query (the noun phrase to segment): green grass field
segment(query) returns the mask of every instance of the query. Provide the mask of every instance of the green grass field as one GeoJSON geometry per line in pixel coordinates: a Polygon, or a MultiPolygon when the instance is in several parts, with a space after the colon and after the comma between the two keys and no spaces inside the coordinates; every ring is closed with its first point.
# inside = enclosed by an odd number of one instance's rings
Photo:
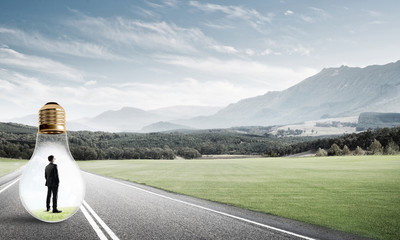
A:
{"type": "Polygon", "coordinates": [[[14,171],[20,167],[24,165],[29,161],[25,160],[15,159],[4,158],[0,158],[0,177],[5,175],[14,171]]]}
{"type": "Polygon", "coordinates": [[[100,174],[153,186],[175,192],[229,204],[257,211],[268,213],[374,238],[381,239],[400,239],[400,156],[348,156],[346,157],[272,158],[250,159],[200,160],[127,160],[92,161],[78,162],[82,169],[100,174]]]}
{"type": "Polygon", "coordinates": [[[52,213],[52,212],[51,208],[49,212],[44,211],[46,210],[45,209],[41,209],[35,210],[32,212],[33,215],[39,219],[49,222],[58,222],[64,220],[68,218],[76,211],[76,207],[64,207],[58,209],[62,211],[62,213],[52,213]]]}

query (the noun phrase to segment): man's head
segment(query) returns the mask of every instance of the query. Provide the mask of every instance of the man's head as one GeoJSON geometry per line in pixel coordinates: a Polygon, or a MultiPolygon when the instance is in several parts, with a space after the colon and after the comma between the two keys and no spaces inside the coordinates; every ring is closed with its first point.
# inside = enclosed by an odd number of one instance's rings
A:
{"type": "Polygon", "coordinates": [[[51,162],[53,162],[55,159],[53,155],[49,155],[51,156],[48,156],[48,160],[51,162]]]}

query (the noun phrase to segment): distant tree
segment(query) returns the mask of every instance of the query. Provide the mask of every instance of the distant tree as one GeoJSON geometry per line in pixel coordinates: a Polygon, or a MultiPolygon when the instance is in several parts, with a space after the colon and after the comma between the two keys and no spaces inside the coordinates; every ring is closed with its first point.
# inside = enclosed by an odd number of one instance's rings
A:
{"type": "Polygon", "coordinates": [[[266,157],[279,157],[280,156],[279,153],[275,152],[274,150],[270,150],[267,154],[263,155],[266,157]]]}
{"type": "Polygon", "coordinates": [[[97,153],[95,149],[90,147],[82,146],[77,147],[71,148],[71,153],[76,160],[92,160],[97,159],[97,153]]]}
{"type": "Polygon", "coordinates": [[[178,150],[177,154],[182,157],[186,159],[190,159],[199,158],[202,156],[198,151],[198,150],[191,148],[186,147],[178,150]]]}
{"type": "Polygon", "coordinates": [[[323,156],[327,156],[328,154],[324,149],[318,148],[317,153],[316,151],[316,156],[320,156],[319,157],[323,156]]]}
{"type": "Polygon", "coordinates": [[[364,155],[365,153],[363,149],[360,147],[358,145],[354,153],[356,155],[364,155]]]}
{"type": "Polygon", "coordinates": [[[163,159],[174,159],[175,157],[175,155],[172,149],[168,148],[165,148],[167,149],[164,149],[163,155],[163,159]]]}
{"type": "Polygon", "coordinates": [[[399,145],[398,145],[392,140],[385,146],[384,150],[384,154],[390,155],[394,155],[399,153],[399,145]]]}
{"type": "Polygon", "coordinates": [[[350,149],[346,146],[348,145],[344,145],[342,152],[342,155],[350,155],[351,154],[350,149]]]}
{"type": "Polygon", "coordinates": [[[381,144],[378,140],[374,139],[374,140],[371,144],[369,148],[369,151],[372,153],[370,154],[377,155],[381,155],[383,152],[383,148],[381,144]]]}
{"type": "Polygon", "coordinates": [[[87,147],[84,151],[86,161],[87,160],[93,160],[97,159],[97,153],[95,149],[94,148],[87,147]]]}
{"type": "Polygon", "coordinates": [[[106,157],[109,159],[122,159],[122,158],[124,151],[121,149],[115,147],[111,147],[106,150],[106,157]]]}
{"type": "Polygon", "coordinates": [[[334,144],[333,143],[328,151],[328,155],[331,156],[339,156],[343,153],[342,152],[339,146],[335,143],[334,144]]]}

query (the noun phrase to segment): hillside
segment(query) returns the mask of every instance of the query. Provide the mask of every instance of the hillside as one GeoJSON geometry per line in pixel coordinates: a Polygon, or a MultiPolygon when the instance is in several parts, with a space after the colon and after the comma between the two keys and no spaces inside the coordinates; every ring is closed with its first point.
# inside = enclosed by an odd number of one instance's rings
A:
{"type": "Polygon", "coordinates": [[[193,129],[192,128],[182,125],[165,122],[161,121],[161,122],[154,123],[146,126],[142,128],[141,132],[149,133],[152,132],[163,132],[167,131],[176,130],[193,129]]]}
{"type": "Polygon", "coordinates": [[[290,88],[279,92],[269,92],[263,95],[242,100],[223,109],[214,115],[207,117],[200,117],[185,121],[174,121],[178,123],[198,128],[221,128],[225,127],[257,125],[263,126],[274,125],[281,125],[325,118],[357,116],[362,112],[374,111],[385,112],[400,112],[400,61],[383,65],[375,65],[362,68],[350,67],[328,68],[290,88]]]}
{"type": "Polygon", "coordinates": [[[387,127],[391,127],[400,126],[400,113],[381,113],[371,112],[367,112],[365,113],[361,113],[359,117],[357,129],[357,131],[363,131],[369,129],[373,129],[387,127]]]}

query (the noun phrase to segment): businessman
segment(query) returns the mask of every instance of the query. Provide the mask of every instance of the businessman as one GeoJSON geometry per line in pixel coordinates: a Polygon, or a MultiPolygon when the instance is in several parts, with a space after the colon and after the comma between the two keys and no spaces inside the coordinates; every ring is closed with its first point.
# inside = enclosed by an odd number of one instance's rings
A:
{"type": "Polygon", "coordinates": [[[48,211],[50,210],[50,200],[52,194],[53,196],[53,213],[59,213],[63,212],[57,209],[57,199],[59,182],[59,178],[58,174],[57,165],[53,163],[56,159],[53,155],[49,155],[48,159],[50,163],[46,166],[45,171],[46,186],[48,187],[46,203],[47,212],[48,211]]]}

